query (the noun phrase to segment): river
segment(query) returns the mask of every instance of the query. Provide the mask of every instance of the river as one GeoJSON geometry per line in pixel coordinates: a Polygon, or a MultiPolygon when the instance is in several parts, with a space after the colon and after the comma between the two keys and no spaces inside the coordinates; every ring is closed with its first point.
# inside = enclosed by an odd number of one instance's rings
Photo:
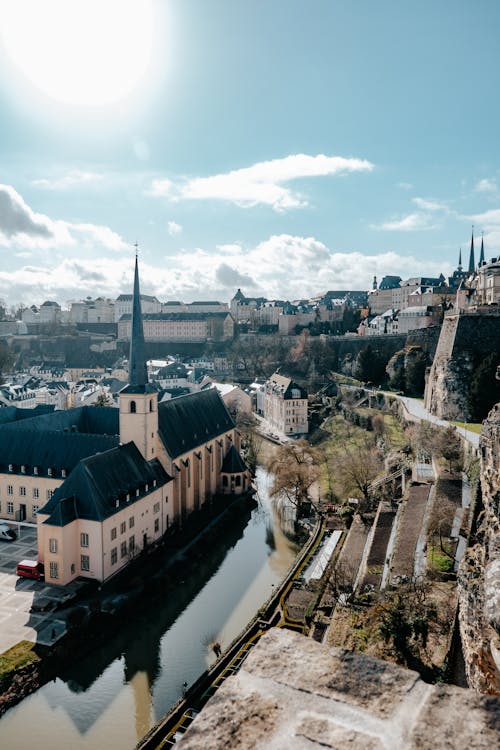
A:
{"type": "Polygon", "coordinates": [[[205,562],[189,575],[178,595],[126,619],[108,643],[67,668],[64,673],[10,710],[0,719],[0,747],[6,750],[115,750],[129,750],[163,716],[182,694],[184,683],[191,684],[215,659],[209,644],[217,639],[225,648],[254,615],[289,569],[298,550],[282,532],[268,496],[268,474],[258,467],[256,481],[259,505],[228,528],[205,562]]]}

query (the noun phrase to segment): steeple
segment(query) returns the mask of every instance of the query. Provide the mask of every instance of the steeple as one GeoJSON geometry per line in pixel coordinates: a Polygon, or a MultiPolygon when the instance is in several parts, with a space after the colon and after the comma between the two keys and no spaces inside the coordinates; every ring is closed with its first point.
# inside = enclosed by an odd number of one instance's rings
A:
{"type": "Polygon", "coordinates": [[[462,271],[462,258],[461,249],[460,247],[459,253],[459,257],[457,270],[460,272],[462,271]]]}
{"type": "Polygon", "coordinates": [[[473,231],[474,227],[472,227],[471,243],[470,250],[469,262],[468,271],[469,274],[474,273],[475,269],[474,248],[474,236],[473,231]]]}
{"type": "Polygon", "coordinates": [[[137,254],[138,246],[136,242],[135,270],[133,296],[130,348],[129,359],[129,386],[145,386],[148,382],[143,325],[139,282],[138,263],[138,256],[137,254]]]}
{"type": "Polygon", "coordinates": [[[481,242],[481,246],[479,262],[479,267],[485,262],[484,251],[484,237],[482,232],[481,242]]]}

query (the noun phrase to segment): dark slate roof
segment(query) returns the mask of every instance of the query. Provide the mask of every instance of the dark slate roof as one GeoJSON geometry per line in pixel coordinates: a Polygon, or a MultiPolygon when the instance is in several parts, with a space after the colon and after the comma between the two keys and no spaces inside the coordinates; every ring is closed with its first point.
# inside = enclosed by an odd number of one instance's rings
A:
{"type": "MultiPolygon", "coordinates": [[[[141,301],[148,301],[159,302],[156,296],[141,294],[140,297],[141,301]]],[[[121,294],[117,297],[117,301],[131,301],[133,298],[133,294],[121,294]]]]}
{"type": "MultiPolygon", "coordinates": [[[[145,313],[141,316],[143,321],[182,321],[205,320],[215,318],[225,318],[229,315],[229,311],[222,311],[218,312],[174,312],[152,313],[145,313]]],[[[131,320],[131,314],[127,313],[121,316],[120,321],[126,321],[131,320]]]]}
{"type": "Polygon", "coordinates": [[[245,472],[247,468],[241,456],[235,446],[231,445],[223,461],[221,472],[231,474],[245,472]]]}
{"type": "Polygon", "coordinates": [[[44,522],[49,525],[64,526],[77,518],[101,521],[122,510],[171,480],[157,459],[146,461],[133,442],[129,442],[102,453],[83,459],[67,479],[54,493],[52,497],[39,512],[50,515],[44,522]],[[139,496],[135,495],[139,488],[139,496]],[[146,493],[146,483],[149,487],[146,493]],[[152,486],[156,480],[156,487],[152,486]],[[125,500],[129,494],[129,501],[125,500]]]}
{"type": "MultiPolygon", "coordinates": [[[[14,473],[20,472],[20,467],[24,466],[27,474],[31,474],[34,466],[41,468],[40,474],[44,475],[47,469],[64,469],[69,473],[82,459],[101,451],[105,451],[117,445],[119,441],[119,436],[82,434],[77,432],[49,431],[42,432],[28,429],[16,429],[17,425],[5,425],[0,430],[0,471],[7,473],[9,464],[12,464],[14,473]]],[[[25,425],[31,422],[36,420],[26,420],[25,425]]]]}
{"type": "Polygon", "coordinates": [[[49,414],[54,412],[54,405],[40,404],[33,408],[21,408],[13,405],[6,407],[0,409],[0,426],[7,423],[11,424],[11,423],[26,419],[30,419],[45,414],[49,414]]]}
{"type": "MultiPolygon", "coordinates": [[[[36,410],[21,410],[31,412],[30,417],[24,416],[21,421],[9,422],[9,429],[23,431],[28,430],[34,433],[59,431],[61,432],[68,431],[92,435],[106,435],[117,436],[119,432],[119,409],[107,407],[83,406],[72,409],[55,411],[37,416],[36,410]]],[[[7,427],[0,424],[0,432],[7,427]]]]}
{"type": "Polygon", "coordinates": [[[170,457],[174,458],[195,448],[234,428],[234,422],[217,390],[213,388],[183,396],[160,403],[158,408],[160,437],[170,457]]]}

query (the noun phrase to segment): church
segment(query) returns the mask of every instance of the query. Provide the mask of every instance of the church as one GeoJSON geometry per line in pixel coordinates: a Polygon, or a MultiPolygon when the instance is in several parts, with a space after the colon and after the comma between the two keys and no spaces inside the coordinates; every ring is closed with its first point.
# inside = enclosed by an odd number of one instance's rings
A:
{"type": "Polygon", "coordinates": [[[129,365],[129,382],[119,394],[119,409],[108,407],[85,407],[48,413],[11,407],[0,412],[0,518],[10,521],[32,521],[37,523],[39,561],[45,565],[45,581],[63,586],[76,578],[85,577],[104,582],[121,570],[142,550],[159,541],[172,524],[181,525],[184,519],[216,494],[240,495],[250,488],[250,475],[240,455],[240,437],[234,422],[217,390],[209,389],[158,403],[157,391],[148,381],[139,284],[138,260],[136,256],[133,296],[129,365]]]}

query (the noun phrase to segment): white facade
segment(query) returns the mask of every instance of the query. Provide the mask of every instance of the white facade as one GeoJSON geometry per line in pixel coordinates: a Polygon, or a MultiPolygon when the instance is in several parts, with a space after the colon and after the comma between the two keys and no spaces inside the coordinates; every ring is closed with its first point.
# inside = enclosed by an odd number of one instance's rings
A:
{"type": "Polygon", "coordinates": [[[272,428],[286,435],[295,435],[308,434],[308,401],[306,392],[290,379],[275,373],[264,385],[263,416],[268,421],[272,428]]]}

